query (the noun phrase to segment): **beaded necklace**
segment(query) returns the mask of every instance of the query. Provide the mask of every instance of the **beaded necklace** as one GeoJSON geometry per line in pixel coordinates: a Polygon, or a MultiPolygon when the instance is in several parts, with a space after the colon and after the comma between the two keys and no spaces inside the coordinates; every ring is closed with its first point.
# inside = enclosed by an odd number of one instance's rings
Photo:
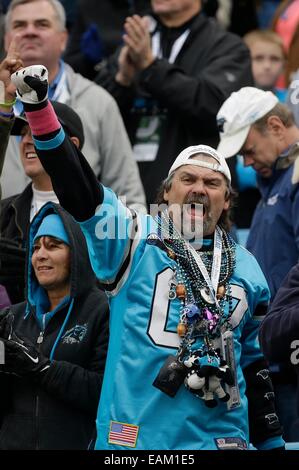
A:
{"type": "MultiPolygon", "coordinates": [[[[180,350],[185,349],[194,337],[202,337],[202,343],[211,344],[211,340],[220,336],[222,331],[229,328],[228,321],[232,312],[232,299],[229,281],[235,266],[235,243],[226,232],[222,229],[222,244],[220,272],[217,293],[218,304],[216,304],[211,296],[205,279],[196,261],[189,244],[180,234],[167,212],[162,212],[157,217],[158,229],[164,244],[167,248],[169,257],[176,261],[175,272],[170,284],[169,299],[180,298],[180,318],[177,330],[182,340],[180,350]],[[224,309],[227,300],[229,304],[229,312],[225,316],[224,309]]],[[[201,251],[200,255],[210,277],[212,272],[214,250],[210,251],[201,251]]]]}
{"type": "MultiPolygon", "coordinates": [[[[180,302],[180,315],[177,331],[181,339],[176,358],[175,364],[179,365],[180,376],[174,375],[172,369],[170,375],[166,382],[168,386],[166,393],[176,393],[177,387],[172,385],[175,376],[178,386],[183,379],[186,388],[197,397],[204,400],[205,405],[210,408],[217,405],[216,397],[222,402],[227,402],[228,410],[236,405],[228,403],[231,396],[226,387],[235,385],[233,369],[236,373],[233,357],[227,363],[226,352],[216,349],[214,340],[232,334],[229,320],[233,310],[232,305],[232,294],[229,280],[233,272],[236,260],[235,251],[235,243],[227,233],[216,225],[214,236],[214,247],[212,251],[204,251],[198,252],[184,239],[175,226],[167,211],[158,214],[156,218],[158,225],[158,235],[167,250],[168,256],[176,262],[174,266],[174,274],[169,286],[169,300],[178,298],[180,302]],[[225,307],[228,302],[228,308],[225,312],[225,307]]],[[[165,391],[165,373],[163,367],[160,373],[162,377],[162,382],[154,382],[155,386],[165,391]]],[[[173,361],[172,355],[170,359],[171,365],[173,361]]]]}

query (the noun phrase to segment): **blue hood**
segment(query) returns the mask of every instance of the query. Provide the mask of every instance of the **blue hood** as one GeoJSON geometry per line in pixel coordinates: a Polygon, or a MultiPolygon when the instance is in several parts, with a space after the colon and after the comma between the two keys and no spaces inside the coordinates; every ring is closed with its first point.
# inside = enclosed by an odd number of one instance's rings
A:
{"type": "Polygon", "coordinates": [[[67,307],[68,311],[65,320],[57,338],[54,348],[62,335],[68,319],[71,314],[73,304],[77,296],[81,294],[95,285],[96,280],[89,261],[87,248],[84,236],[78,223],[65,210],[55,203],[49,202],[41,208],[32,221],[29,229],[26,258],[27,263],[26,274],[26,292],[27,304],[25,317],[31,313],[34,314],[40,326],[41,330],[43,330],[52,317],[60,310],[67,307]],[[40,286],[36,278],[31,262],[34,240],[37,235],[39,236],[44,232],[43,228],[48,228],[49,219],[51,222],[59,220],[60,224],[59,230],[67,241],[70,247],[71,254],[70,295],[65,297],[55,309],[54,311],[47,313],[50,305],[46,290],[40,286]],[[56,217],[49,217],[49,215],[56,215],[56,217]]]}

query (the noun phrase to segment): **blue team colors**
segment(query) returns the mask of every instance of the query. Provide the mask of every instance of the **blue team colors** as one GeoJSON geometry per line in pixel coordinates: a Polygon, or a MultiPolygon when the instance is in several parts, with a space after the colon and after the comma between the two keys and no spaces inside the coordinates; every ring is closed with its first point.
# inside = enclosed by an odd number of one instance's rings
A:
{"type": "Polygon", "coordinates": [[[248,433],[247,402],[245,394],[245,383],[242,369],[262,357],[257,338],[257,333],[260,321],[255,312],[260,310],[256,307],[268,303],[269,293],[265,279],[254,257],[239,245],[236,249],[236,268],[230,280],[233,297],[233,313],[230,320],[233,330],[238,382],[241,396],[241,406],[229,411],[225,402],[212,409],[207,408],[202,400],[195,397],[182,385],[175,397],[171,398],[153,386],[153,382],[167,357],[177,351],[179,340],[176,330],[179,317],[179,299],[168,300],[169,284],[175,265],[158,243],[154,243],[157,227],[153,217],[138,214],[135,218],[121,203],[111,190],[104,189],[104,203],[92,218],[80,224],[87,240],[92,266],[97,276],[110,292],[110,304],[111,310],[109,351],[97,419],[97,436],[96,449],[120,450],[125,448],[146,449],[207,449],[230,448],[231,443],[239,448],[249,446],[248,433]],[[134,240],[129,236],[135,233],[134,240]]]}

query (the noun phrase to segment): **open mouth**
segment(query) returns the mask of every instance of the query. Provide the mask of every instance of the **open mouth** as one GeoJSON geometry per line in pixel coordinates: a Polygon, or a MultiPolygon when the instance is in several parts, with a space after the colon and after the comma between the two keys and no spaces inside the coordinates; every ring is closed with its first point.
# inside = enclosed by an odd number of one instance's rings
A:
{"type": "Polygon", "coordinates": [[[206,209],[205,208],[203,204],[199,203],[190,203],[192,204],[188,204],[187,211],[188,214],[193,218],[197,217],[202,218],[205,216],[206,209]]]}
{"type": "Polygon", "coordinates": [[[44,272],[49,271],[53,269],[52,267],[45,266],[41,266],[37,268],[37,271],[40,272],[44,272]]]}

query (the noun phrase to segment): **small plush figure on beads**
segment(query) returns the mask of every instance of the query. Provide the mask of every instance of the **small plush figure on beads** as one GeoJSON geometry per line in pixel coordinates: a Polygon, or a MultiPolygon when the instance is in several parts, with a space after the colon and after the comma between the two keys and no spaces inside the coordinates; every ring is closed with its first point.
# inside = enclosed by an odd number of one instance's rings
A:
{"type": "Polygon", "coordinates": [[[213,409],[217,404],[216,396],[221,402],[226,402],[229,400],[230,396],[225,390],[222,385],[222,382],[232,386],[234,384],[232,373],[224,360],[221,360],[215,351],[211,351],[202,354],[200,351],[195,351],[194,354],[184,361],[185,366],[191,369],[186,378],[185,379],[185,386],[194,394],[198,397],[204,400],[206,406],[213,409]]]}

